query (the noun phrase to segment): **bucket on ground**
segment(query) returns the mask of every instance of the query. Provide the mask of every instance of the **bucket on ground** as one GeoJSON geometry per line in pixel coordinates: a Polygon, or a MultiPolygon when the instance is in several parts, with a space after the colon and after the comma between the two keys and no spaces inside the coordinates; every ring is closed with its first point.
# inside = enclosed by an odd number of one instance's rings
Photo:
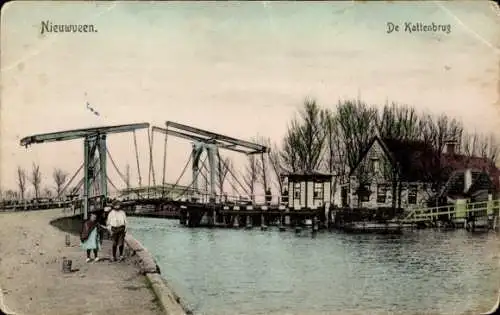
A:
{"type": "Polygon", "coordinates": [[[72,260],[68,259],[65,257],[63,257],[62,268],[63,273],[70,273],[72,269],[72,260]]]}

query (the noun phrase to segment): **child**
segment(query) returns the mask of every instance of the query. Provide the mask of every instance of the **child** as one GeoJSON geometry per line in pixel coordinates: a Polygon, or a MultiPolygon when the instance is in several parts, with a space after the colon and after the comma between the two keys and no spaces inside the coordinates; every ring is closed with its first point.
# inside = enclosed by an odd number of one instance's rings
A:
{"type": "Polygon", "coordinates": [[[101,246],[100,240],[100,236],[98,232],[99,224],[98,224],[96,215],[92,213],[90,216],[90,219],[84,222],[81,234],[81,245],[84,250],[86,250],[87,257],[86,262],[92,262],[91,255],[92,250],[94,254],[94,260],[95,262],[99,261],[98,252],[101,246]]]}

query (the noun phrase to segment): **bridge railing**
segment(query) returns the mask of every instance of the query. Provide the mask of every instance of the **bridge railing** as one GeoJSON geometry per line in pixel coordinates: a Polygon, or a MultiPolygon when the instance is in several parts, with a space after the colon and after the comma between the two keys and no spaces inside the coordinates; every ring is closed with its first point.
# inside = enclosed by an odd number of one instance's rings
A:
{"type": "Polygon", "coordinates": [[[0,202],[0,211],[5,210],[3,211],[12,210],[28,210],[39,209],[60,208],[68,206],[73,202],[70,200],[61,200],[43,201],[39,202],[31,200],[25,200],[23,201],[4,201],[0,202]]]}
{"type": "MultiPolygon", "coordinates": [[[[251,198],[239,195],[226,194],[222,195],[215,195],[215,203],[231,205],[251,205],[255,206],[264,205],[279,205],[284,203],[282,196],[273,196],[267,195],[268,198],[266,202],[265,196],[258,196],[257,194],[252,202],[251,198]]],[[[184,195],[180,200],[196,200],[201,203],[209,203],[212,199],[212,195],[207,192],[201,192],[197,193],[193,193],[184,195]]]]}
{"type": "Polygon", "coordinates": [[[490,216],[494,214],[498,215],[500,211],[500,200],[491,200],[489,201],[485,201],[442,206],[436,207],[429,207],[413,209],[400,221],[404,223],[413,223],[433,220],[441,216],[446,216],[450,219],[463,219],[472,214],[479,216],[490,216]]]}
{"type": "MultiPolygon", "coordinates": [[[[196,192],[191,190],[180,192],[176,190],[168,190],[162,191],[160,188],[155,190],[138,192],[130,192],[126,194],[122,194],[121,198],[132,200],[137,199],[162,199],[182,201],[195,201],[201,203],[210,203],[212,199],[212,195],[208,191],[200,190],[196,192]]],[[[222,195],[215,195],[215,202],[220,204],[249,205],[259,206],[260,205],[283,205],[287,204],[286,197],[273,195],[254,195],[254,201],[247,197],[239,195],[227,194],[222,195]]]]}

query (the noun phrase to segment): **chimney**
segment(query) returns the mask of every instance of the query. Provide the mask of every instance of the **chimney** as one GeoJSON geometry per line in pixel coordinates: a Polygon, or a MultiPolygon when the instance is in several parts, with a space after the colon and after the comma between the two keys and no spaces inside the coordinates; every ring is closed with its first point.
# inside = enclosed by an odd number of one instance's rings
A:
{"type": "Polygon", "coordinates": [[[445,142],[445,153],[448,154],[455,154],[456,152],[457,141],[453,140],[449,140],[445,142]]]}
{"type": "Polygon", "coordinates": [[[472,184],[472,171],[469,167],[469,169],[466,169],[464,173],[464,193],[466,193],[468,191],[472,184]]]}

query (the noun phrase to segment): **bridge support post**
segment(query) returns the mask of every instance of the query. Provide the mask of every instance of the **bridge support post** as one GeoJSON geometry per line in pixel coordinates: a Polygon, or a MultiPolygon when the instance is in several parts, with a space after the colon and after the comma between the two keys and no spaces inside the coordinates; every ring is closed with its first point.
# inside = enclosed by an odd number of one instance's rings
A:
{"type": "Polygon", "coordinates": [[[88,209],[89,205],[88,202],[90,187],[89,169],[90,159],[90,146],[91,142],[89,138],[85,138],[84,141],[84,175],[83,208],[83,219],[87,221],[88,215],[88,209]]]}
{"type": "Polygon", "coordinates": [[[312,228],[313,232],[317,232],[319,229],[319,221],[317,216],[316,215],[313,217],[312,224],[312,228]]]}
{"type": "Polygon", "coordinates": [[[263,178],[263,183],[265,195],[265,202],[267,206],[270,202],[270,200],[268,200],[268,196],[269,194],[267,182],[266,173],[267,169],[266,167],[264,153],[261,153],[262,174],[263,178]]]}
{"type": "Polygon", "coordinates": [[[245,221],[246,225],[246,228],[249,229],[253,227],[253,223],[252,216],[250,215],[246,215],[246,221],[245,219],[246,223],[245,221]]]}
{"type": "Polygon", "coordinates": [[[206,147],[207,152],[208,156],[210,172],[210,202],[215,204],[216,188],[216,171],[217,173],[216,164],[216,151],[217,149],[215,145],[211,144],[207,144],[206,147]]]}
{"type": "MultiPolygon", "coordinates": [[[[104,200],[105,201],[107,198],[108,193],[107,184],[107,155],[106,138],[106,134],[101,134],[98,139],[99,151],[100,173],[100,194],[104,200]]],[[[104,202],[101,204],[104,206],[104,202]]]]}
{"type": "Polygon", "coordinates": [[[187,211],[183,209],[180,209],[180,224],[185,226],[187,223],[187,211]]]}
{"type": "Polygon", "coordinates": [[[203,149],[202,144],[198,143],[194,143],[193,145],[192,154],[192,163],[193,189],[195,194],[199,193],[198,192],[198,177],[200,172],[199,167],[199,160],[203,149]]]}

